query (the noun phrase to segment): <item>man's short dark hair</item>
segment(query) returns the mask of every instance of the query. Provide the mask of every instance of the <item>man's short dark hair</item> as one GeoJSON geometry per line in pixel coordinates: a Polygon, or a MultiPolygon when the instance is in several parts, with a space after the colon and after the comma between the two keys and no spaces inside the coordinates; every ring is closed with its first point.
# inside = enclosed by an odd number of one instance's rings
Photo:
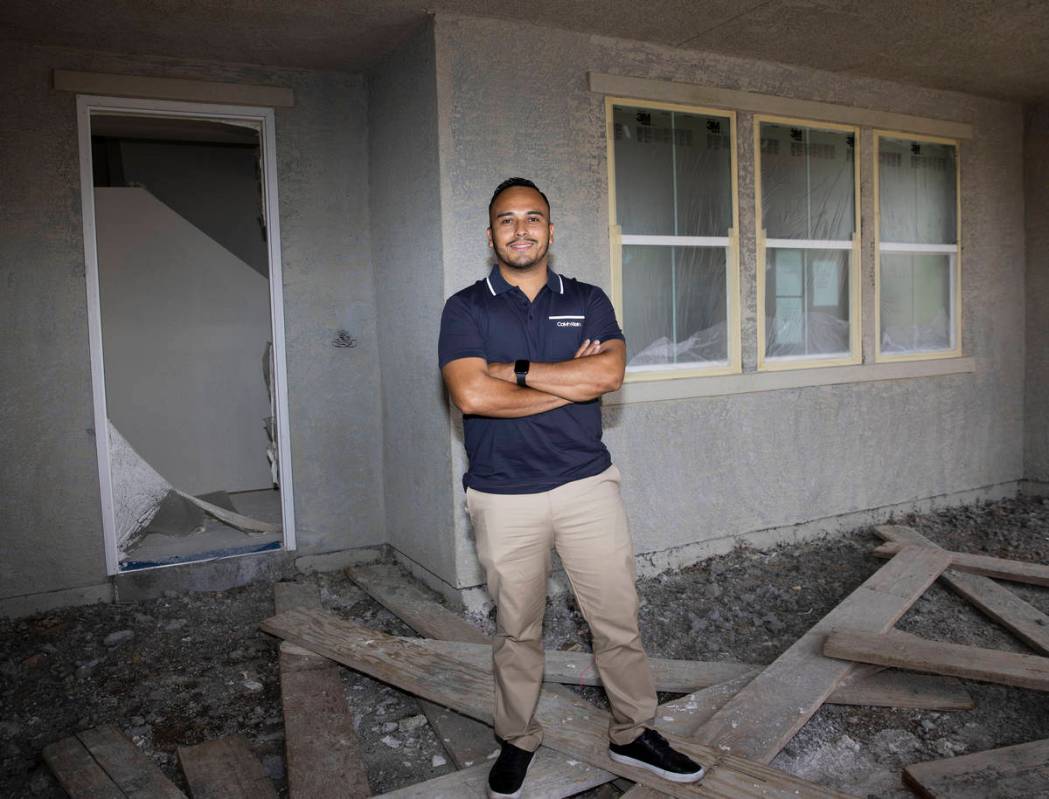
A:
{"type": "Polygon", "coordinates": [[[496,200],[501,193],[508,189],[516,187],[523,187],[533,189],[540,195],[547,206],[548,212],[548,223],[551,215],[550,207],[550,203],[547,197],[538,187],[533,181],[520,177],[512,177],[505,180],[496,187],[489,204],[489,219],[491,216],[492,209],[496,200]]]}

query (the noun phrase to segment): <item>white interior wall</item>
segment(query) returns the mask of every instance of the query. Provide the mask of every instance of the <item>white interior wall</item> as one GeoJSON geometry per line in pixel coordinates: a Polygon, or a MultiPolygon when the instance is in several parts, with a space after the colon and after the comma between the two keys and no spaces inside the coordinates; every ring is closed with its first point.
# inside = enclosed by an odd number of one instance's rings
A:
{"type": "Polygon", "coordinates": [[[271,487],[263,419],[271,413],[261,365],[270,333],[268,280],[142,188],[100,188],[95,191],[107,405],[110,419],[147,462],[176,487],[191,493],[258,489],[271,487]]]}

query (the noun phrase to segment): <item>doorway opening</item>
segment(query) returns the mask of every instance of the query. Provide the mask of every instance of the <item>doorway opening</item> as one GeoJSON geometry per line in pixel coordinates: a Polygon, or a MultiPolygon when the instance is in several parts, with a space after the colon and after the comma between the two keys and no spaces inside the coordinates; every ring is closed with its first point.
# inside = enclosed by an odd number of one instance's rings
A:
{"type": "Polygon", "coordinates": [[[295,547],[287,404],[282,291],[272,110],[81,96],[78,105],[95,417],[108,573],[112,573],[295,547]]]}

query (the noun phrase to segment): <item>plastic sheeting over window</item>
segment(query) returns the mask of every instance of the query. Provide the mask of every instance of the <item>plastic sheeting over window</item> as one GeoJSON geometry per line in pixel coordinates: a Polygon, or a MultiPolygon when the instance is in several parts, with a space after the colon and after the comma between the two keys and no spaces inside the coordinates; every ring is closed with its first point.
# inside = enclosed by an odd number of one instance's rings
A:
{"type": "Polygon", "coordinates": [[[956,146],[948,143],[898,139],[878,136],[879,187],[880,353],[898,355],[952,350],[956,348],[955,321],[958,239],[956,146]]]}
{"type": "Polygon", "coordinates": [[[765,237],[765,357],[770,358],[822,358],[846,356],[850,353],[850,272],[854,233],[856,229],[855,134],[851,131],[818,129],[776,122],[760,122],[760,163],[762,226],[765,237]]]}
{"type": "Polygon", "coordinates": [[[622,233],[621,284],[624,329],[628,346],[628,367],[633,370],[701,366],[728,362],[728,257],[734,210],[732,190],[732,119],[727,116],[705,115],[651,107],[613,106],[616,219],[622,233]]]}

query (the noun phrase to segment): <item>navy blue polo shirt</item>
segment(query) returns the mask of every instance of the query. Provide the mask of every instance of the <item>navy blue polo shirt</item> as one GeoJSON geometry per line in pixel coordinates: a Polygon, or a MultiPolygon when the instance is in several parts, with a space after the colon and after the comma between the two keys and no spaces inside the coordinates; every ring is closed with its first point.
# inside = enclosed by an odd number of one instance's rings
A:
{"type": "MultiPolygon", "coordinates": [[[[601,288],[548,271],[548,280],[533,302],[518,288],[507,283],[496,265],[487,277],[449,297],[442,314],[439,347],[439,366],[463,357],[481,357],[490,362],[512,362],[521,358],[537,362],[557,362],[571,359],[585,339],[605,341],[624,338],[610,302],[601,288]]],[[[602,441],[600,400],[572,404],[526,417],[507,419],[464,414],[465,445],[470,465],[463,479],[464,486],[487,493],[518,494],[543,492],[575,480],[599,474],[611,465],[611,456],[602,441]]]]}

